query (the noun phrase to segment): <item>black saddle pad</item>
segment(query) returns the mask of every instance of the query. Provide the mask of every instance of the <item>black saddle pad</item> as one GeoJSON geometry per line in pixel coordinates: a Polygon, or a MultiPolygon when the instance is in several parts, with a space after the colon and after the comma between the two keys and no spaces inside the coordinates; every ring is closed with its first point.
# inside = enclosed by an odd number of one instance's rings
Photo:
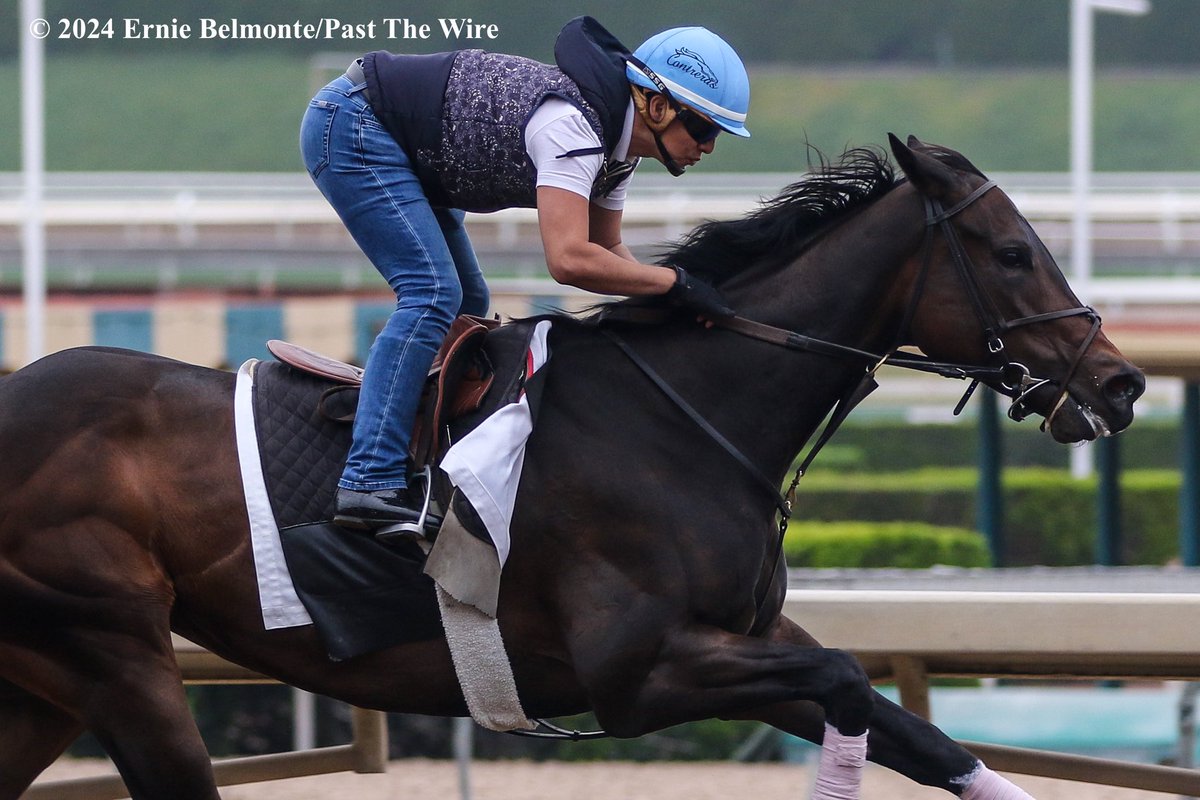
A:
{"type": "Polygon", "coordinates": [[[368,533],[348,530],[332,523],[335,490],[350,445],[351,423],[340,419],[353,414],[359,392],[276,362],[256,364],[253,406],[264,478],[294,586],[332,660],[342,660],[404,642],[437,638],[442,632],[432,580],[423,574],[424,553],[415,545],[384,546],[368,533]]]}
{"type": "MultiPolygon", "coordinates": [[[[263,475],[293,583],[331,658],[342,660],[404,642],[428,640],[442,635],[433,581],[422,572],[425,556],[416,544],[382,545],[369,533],[348,530],[333,524],[334,497],[351,439],[351,424],[343,419],[354,414],[358,391],[272,360],[255,366],[253,404],[263,475]]],[[[453,424],[456,439],[505,403],[512,402],[524,387],[522,367],[533,325],[517,322],[490,332],[484,345],[498,375],[480,410],[453,424]]]]}
{"type": "Polygon", "coordinates": [[[264,477],[277,524],[282,529],[297,525],[332,520],[335,491],[350,444],[351,424],[338,418],[352,416],[357,404],[358,390],[300,371],[280,362],[264,361],[255,366],[253,403],[256,429],[264,477]]]}

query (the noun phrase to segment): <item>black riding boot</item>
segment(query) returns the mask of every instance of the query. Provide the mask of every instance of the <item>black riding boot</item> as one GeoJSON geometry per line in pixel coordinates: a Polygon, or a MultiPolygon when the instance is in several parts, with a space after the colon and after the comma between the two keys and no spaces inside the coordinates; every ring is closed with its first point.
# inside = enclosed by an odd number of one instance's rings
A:
{"type": "Polygon", "coordinates": [[[336,493],[334,522],[343,527],[359,530],[371,530],[379,540],[414,539],[426,538],[428,529],[435,529],[440,525],[441,519],[427,514],[422,524],[422,510],[424,498],[416,495],[406,488],[368,491],[357,491],[339,487],[336,493]]]}

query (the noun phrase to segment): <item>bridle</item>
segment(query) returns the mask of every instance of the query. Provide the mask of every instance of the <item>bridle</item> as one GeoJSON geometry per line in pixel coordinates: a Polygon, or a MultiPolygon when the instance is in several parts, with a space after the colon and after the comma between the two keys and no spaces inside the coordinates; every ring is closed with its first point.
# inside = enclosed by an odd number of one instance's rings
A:
{"type": "MultiPolygon", "coordinates": [[[[1012,399],[1007,415],[1018,422],[1033,413],[1027,404],[1031,393],[1044,386],[1058,384],[1060,390],[1041,426],[1046,431],[1069,397],[1069,385],[1101,327],[1101,317],[1087,305],[1006,320],[983,286],[951,220],[997,186],[990,179],[947,210],[939,200],[924,195],[925,221],[921,265],[896,338],[897,343],[881,355],[737,316],[713,321],[714,326],[754,339],[793,350],[864,362],[867,366],[865,373],[839,400],[820,435],[798,467],[785,495],[756,465],[707,421],[610,327],[601,327],[602,332],[679,408],[748,471],[755,481],[774,497],[780,516],[779,530],[782,543],[798,483],[818,453],[852,409],[876,387],[874,377],[880,366],[888,365],[972,381],[954,411],[959,414],[981,381],[988,384],[1012,399]],[[934,231],[941,232],[981,328],[989,358],[999,365],[983,366],[938,362],[923,355],[899,352],[900,343],[906,341],[932,265],[934,231]],[[1034,377],[1023,363],[1003,360],[1004,336],[1017,328],[1074,316],[1086,316],[1092,324],[1061,379],[1034,377]]],[[[610,316],[614,321],[631,316],[617,313],[610,316]]]]}
{"type": "MultiPolygon", "coordinates": [[[[1069,385],[1101,326],[1101,318],[1091,306],[1082,306],[1007,320],[1000,314],[990,296],[983,287],[953,225],[950,220],[997,185],[990,179],[949,209],[943,209],[940,200],[923,197],[926,213],[926,235],[923,273],[927,270],[930,257],[932,232],[935,226],[941,231],[981,326],[989,355],[999,358],[1005,349],[1003,336],[1014,329],[1073,316],[1086,316],[1091,322],[1090,330],[1083,340],[1063,378],[1056,382],[1048,378],[1032,378],[1028,369],[1018,362],[1009,362],[1006,366],[1015,371],[1016,381],[1013,374],[997,382],[1013,400],[1007,414],[1018,422],[1032,413],[1025,401],[1033,391],[1045,385],[1058,383],[1060,391],[1041,425],[1043,432],[1050,426],[1069,396],[1069,385]]],[[[959,405],[959,410],[978,384],[975,380],[959,405]]]]}
{"type": "Polygon", "coordinates": [[[1019,422],[1034,412],[1026,405],[1030,394],[1045,385],[1059,384],[1060,391],[1042,425],[1043,431],[1049,426],[1069,396],[1069,385],[1101,326],[1101,318],[1091,306],[1081,306],[1006,320],[983,286],[951,220],[997,186],[990,179],[947,210],[939,200],[923,196],[925,211],[925,233],[922,245],[922,263],[896,341],[903,341],[908,334],[932,264],[933,233],[941,232],[980,326],[988,353],[993,361],[1000,361],[1005,350],[1004,336],[1014,329],[1073,316],[1085,316],[1091,320],[1091,326],[1062,379],[1033,377],[1027,367],[1019,362],[1004,362],[997,366],[977,366],[935,361],[924,356],[899,352],[898,345],[881,355],[805,336],[796,332],[738,317],[715,321],[716,325],[746,336],[790,348],[868,362],[870,375],[884,364],[973,381],[954,411],[959,414],[980,382],[987,382],[1012,399],[1007,415],[1019,422]]]}

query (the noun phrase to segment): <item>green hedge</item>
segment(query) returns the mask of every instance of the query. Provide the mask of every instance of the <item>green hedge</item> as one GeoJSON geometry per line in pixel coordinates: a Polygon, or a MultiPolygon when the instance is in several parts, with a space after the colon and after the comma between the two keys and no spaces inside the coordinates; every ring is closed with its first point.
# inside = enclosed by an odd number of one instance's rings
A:
{"type": "MultiPolygon", "coordinates": [[[[813,472],[842,471],[896,472],[926,467],[971,467],[978,464],[980,448],[978,427],[971,418],[957,422],[913,424],[902,420],[882,419],[858,419],[852,416],[818,457],[813,472]]],[[[1180,427],[1177,422],[1162,420],[1139,420],[1119,437],[1120,461],[1128,469],[1178,469],[1180,462],[1180,427]]],[[[1039,431],[1035,419],[1021,425],[1004,420],[1001,424],[1005,467],[1043,467],[1065,469],[1069,466],[1070,450],[1039,431]]]]}
{"type": "MultiPolygon", "coordinates": [[[[795,515],[796,521],[879,521],[912,520],[938,525],[974,528],[977,473],[972,469],[953,469],[924,469],[901,473],[813,473],[802,480],[795,515]]],[[[1005,564],[1011,566],[1042,564],[1056,566],[1094,564],[1097,519],[1097,479],[1074,480],[1066,471],[1028,468],[1005,470],[1003,477],[1005,564]]],[[[1178,520],[1179,472],[1164,470],[1128,470],[1121,477],[1122,564],[1163,564],[1178,555],[1178,520]]]]}
{"type": "Polygon", "coordinates": [[[784,553],[789,566],[819,568],[872,568],[889,567],[917,569],[941,565],[969,567],[990,566],[990,557],[985,538],[977,532],[958,527],[937,526],[918,522],[795,522],[790,525],[784,543],[784,553]]]}

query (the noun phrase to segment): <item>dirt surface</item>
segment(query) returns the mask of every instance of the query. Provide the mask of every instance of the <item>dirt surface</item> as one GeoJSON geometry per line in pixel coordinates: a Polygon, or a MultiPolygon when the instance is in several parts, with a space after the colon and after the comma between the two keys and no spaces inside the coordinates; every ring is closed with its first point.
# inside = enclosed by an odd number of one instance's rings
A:
{"type": "MultiPolygon", "coordinates": [[[[722,800],[751,797],[755,800],[801,800],[809,796],[810,772],[803,766],[777,764],[679,763],[636,764],[623,762],[535,763],[526,761],[478,762],[472,764],[470,774],[471,800],[699,800],[722,800]]],[[[391,762],[387,775],[333,774],[224,788],[222,795],[225,800],[329,800],[334,797],[355,800],[394,800],[401,798],[452,800],[460,797],[458,769],[453,761],[404,760],[391,762]]],[[[1009,776],[1038,800],[1175,800],[1170,795],[1019,776],[1009,776]]],[[[888,771],[871,766],[864,781],[863,800],[941,800],[952,795],[915,785],[888,771]]],[[[63,760],[52,766],[38,782],[111,772],[111,765],[103,761],[63,760]]]]}

